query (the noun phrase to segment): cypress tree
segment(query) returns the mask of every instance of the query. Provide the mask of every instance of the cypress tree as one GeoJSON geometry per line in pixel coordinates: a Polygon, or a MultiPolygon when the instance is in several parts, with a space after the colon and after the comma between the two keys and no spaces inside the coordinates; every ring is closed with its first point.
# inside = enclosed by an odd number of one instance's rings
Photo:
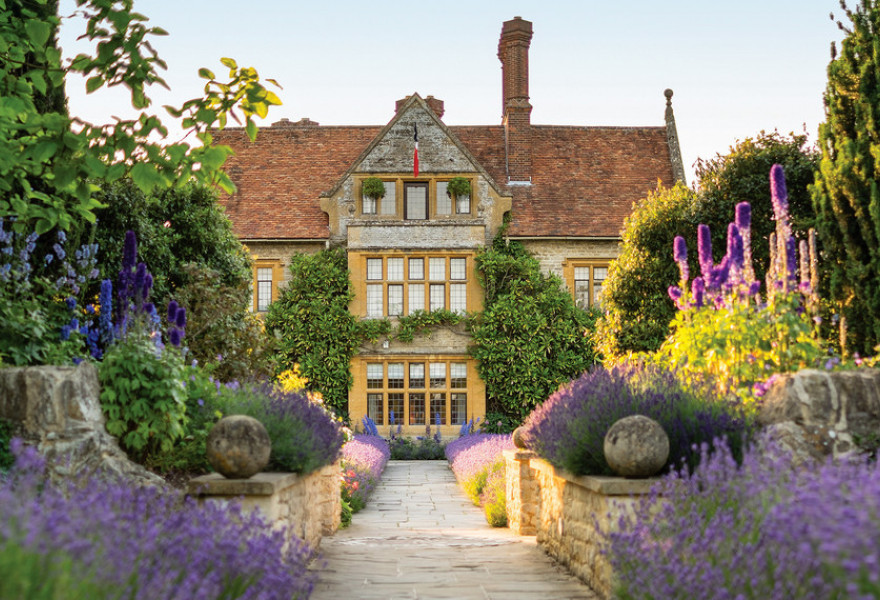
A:
{"type": "Polygon", "coordinates": [[[880,69],[880,0],[861,0],[856,10],[850,10],[842,0],[841,6],[851,25],[837,24],[846,34],[838,54],[832,44],[832,59],[828,67],[828,83],[824,98],[826,118],[819,131],[819,144],[822,156],[812,193],[817,216],[817,229],[823,249],[824,268],[830,272],[830,294],[841,317],[841,345],[844,353],[869,353],[880,341],[880,186],[880,69]]]}

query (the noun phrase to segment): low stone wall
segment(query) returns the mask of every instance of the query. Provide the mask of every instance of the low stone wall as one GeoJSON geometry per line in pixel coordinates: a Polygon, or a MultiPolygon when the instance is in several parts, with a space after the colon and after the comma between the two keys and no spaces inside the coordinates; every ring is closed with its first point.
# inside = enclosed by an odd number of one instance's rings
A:
{"type": "Polygon", "coordinates": [[[574,476],[559,470],[530,452],[518,451],[505,451],[507,486],[507,509],[511,530],[522,535],[536,535],[538,544],[551,556],[563,564],[602,598],[610,598],[613,587],[613,574],[610,563],[603,553],[606,535],[615,530],[621,516],[632,513],[640,497],[648,494],[657,479],[632,480],[616,477],[588,476],[574,476]]]}
{"type": "Polygon", "coordinates": [[[76,367],[66,366],[10,367],[0,368],[0,417],[11,422],[15,430],[15,435],[22,437],[26,443],[36,447],[47,459],[49,476],[55,479],[64,479],[84,473],[99,471],[132,483],[159,486],[166,485],[161,478],[128,459],[127,455],[119,447],[116,439],[107,433],[99,398],[100,388],[96,367],[91,363],[83,362],[76,367]]]}
{"type": "Polygon", "coordinates": [[[313,549],[318,547],[323,536],[331,535],[339,528],[341,521],[341,505],[340,488],[341,470],[338,462],[304,476],[292,473],[259,473],[248,479],[227,479],[216,473],[195,478],[188,483],[188,494],[201,500],[240,500],[246,510],[258,509],[274,526],[289,526],[288,531],[303,540],[313,549]]]}

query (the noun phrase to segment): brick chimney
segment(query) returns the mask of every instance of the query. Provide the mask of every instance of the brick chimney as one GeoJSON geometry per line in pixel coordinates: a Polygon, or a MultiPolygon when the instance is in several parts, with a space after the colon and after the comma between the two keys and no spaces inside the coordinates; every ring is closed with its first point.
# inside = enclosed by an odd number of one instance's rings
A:
{"type": "Polygon", "coordinates": [[[531,135],[530,114],[533,106],[529,103],[528,78],[528,53],[533,32],[532,23],[517,16],[512,20],[504,22],[499,42],[498,56],[502,64],[503,118],[502,122],[505,128],[508,182],[529,182],[531,178],[531,135]]]}

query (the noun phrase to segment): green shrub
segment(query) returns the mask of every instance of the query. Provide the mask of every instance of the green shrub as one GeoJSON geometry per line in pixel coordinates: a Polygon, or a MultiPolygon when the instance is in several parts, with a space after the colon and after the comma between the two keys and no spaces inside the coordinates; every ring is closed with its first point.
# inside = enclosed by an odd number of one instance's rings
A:
{"type": "Polygon", "coordinates": [[[221,416],[219,409],[219,390],[209,371],[194,365],[185,368],[184,376],[186,413],[187,417],[181,437],[177,439],[171,449],[148,457],[147,466],[164,474],[171,474],[178,472],[192,475],[210,472],[211,468],[206,455],[206,442],[209,431],[221,416]]]}
{"type": "Polygon", "coordinates": [[[151,338],[133,332],[109,348],[99,366],[101,389],[100,399],[107,422],[107,431],[117,437],[125,450],[140,460],[157,453],[171,451],[176,440],[182,436],[186,419],[186,413],[183,358],[178,351],[168,348],[160,352],[151,338]]]}
{"type": "Polygon", "coordinates": [[[391,454],[390,460],[445,460],[445,445],[440,441],[428,435],[414,439],[403,437],[392,437],[389,443],[391,454]]]}
{"type": "Polygon", "coordinates": [[[466,494],[476,506],[480,506],[480,498],[486,486],[489,474],[489,467],[481,470],[470,478],[466,480],[461,484],[466,494]]]}

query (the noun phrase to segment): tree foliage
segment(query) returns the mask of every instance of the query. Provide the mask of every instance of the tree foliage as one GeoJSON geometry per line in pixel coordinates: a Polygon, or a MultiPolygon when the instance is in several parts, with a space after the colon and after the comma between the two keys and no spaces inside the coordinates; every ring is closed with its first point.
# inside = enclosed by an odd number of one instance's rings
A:
{"type": "MultiPolygon", "coordinates": [[[[674,306],[667,293],[668,287],[677,283],[679,277],[672,253],[673,239],[678,235],[684,237],[689,248],[696,248],[696,226],[702,223],[710,227],[715,258],[719,259],[726,247],[727,226],[738,202],[747,201],[752,205],[752,235],[753,261],[757,279],[763,279],[769,263],[768,239],[775,226],[769,190],[769,173],[773,163],[782,165],[786,174],[793,228],[796,236],[803,239],[815,218],[808,190],[818,160],[815,151],[807,146],[807,136],[761,132],[757,137],[742,140],[725,156],[718,155],[712,160],[698,162],[699,191],[691,190],[680,184],[670,188],[661,188],[638,204],[624,223],[621,255],[611,265],[603,289],[603,304],[606,314],[599,322],[597,338],[601,351],[607,356],[618,356],[630,352],[655,351],[669,334],[669,324],[675,314],[674,306]]],[[[696,254],[692,253],[689,259],[692,274],[699,272],[696,254]]]]}
{"type": "Polygon", "coordinates": [[[220,169],[232,149],[212,144],[211,128],[224,128],[229,117],[243,122],[252,139],[257,131],[253,116],[265,116],[270,105],[281,103],[277,96],[262,85],[254,68],[241,68],[230,58],[220,60],[229,71],[229,80],[221,81],[208,69],[200,69],[199,76],[206,80],[204,97],[189,100],[180,107],[165,107],[201,145],[196,147],[183,142],[166,145],[149,140],[152,133],[167,135],[167,129],[159,117],[146,111],[152,102],[147,94],[150,85],[166,85],[159,73],[166,66],[150,43],[151,37],[167,34],[160,27],[147,27],[147,18],[133,11],[133,0],[76,0],[78,11],[86,20],[83,38],[94,45],[94,52],[63,60],[54,38],[60,21],[56,13],[56,0],[9,0],[0,4],[0,142],[0,216],[17,216],[16,230],[43,233],[57,227],[66,231],[78,220],[94,222],[97,203],[95,180],[115,181],[128,174],[142,191],[167,189],[194,180],[233,191],[232,180],[220,169]],[[62,99],[66,75],[75,73],[84,76],[89,94],[103,87],[121,87],[127,89],[133,107],[141,111],[139,118],[99,126],[68,115],[62,99]]]}
{"type": "Polygon", "coordinates": [[[142,260],[149,266],[154,278],[153,297],[159,305],[174,297],[179,289],[191,282],[191,277],[183,265],[194,264],[215,271],[218,277],[214,283],[235,288],[251,282],[251,259],[233,232],[230,222],[217,202],[216,193],[206,186],[192,183],[180,187],[147,194],[141,191],[129,178],[103,185],[99,197],[105,207],[95,210],[101,225],[95,228],[94,239],[100,246],[99,266],[101,277],[115,279],[122,261],[123,242],[127,231],[135,231],[139,244],[138,249],[142,260]]]}
{"type": "Polygon", "coordinates": [[[841,343],[845,352],[869,353],[880,341],[880,183],[880,124],[880,53],[880,4],[875,0],[863,0],[854,11],[840,3],[851,25],[838,24],[846,33],[838,55],[828,65],[828,83],[824,97],[826,120],[820,127],[819,142],[822,155],[820,166],[812,191],[817,215],[817,231],[822,245],[825,265],[830,271],[830,294],[843,316],[841,343]]]}
{"type": "Polygon", "coordinates": [[[562,384],[579,375],[597,361],[590,335],[596,316],[578,308],[558,277],[542,275],[539,264],[518,241],[507,244],[499,238],[491,248],[478,256],[477,263],[481,280],[486,292],[484,312],[476,317],[472,326],[473,344],[470,353],[478,362],[478,371],[486,386],[487,410],[500,412],[519,422],[538,404],[543,401],[562,384]]]}

